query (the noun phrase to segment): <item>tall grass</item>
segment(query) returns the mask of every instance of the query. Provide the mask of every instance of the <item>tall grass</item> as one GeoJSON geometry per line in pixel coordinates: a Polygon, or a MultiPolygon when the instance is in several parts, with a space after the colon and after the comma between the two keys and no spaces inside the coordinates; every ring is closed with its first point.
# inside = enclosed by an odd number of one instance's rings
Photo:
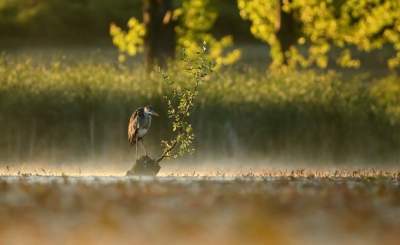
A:
{"type": "MultiPolygon", "coordinates": [[[[363,76],[345,77],[335,72],[295,71],[266,72],[244,67],[237,67],[217,72],[201,87],[199,102],[193,114],[193,123],[197,137],[196,142],[198,152],[196,156],[200,159],[207,155],[236,157],[243,154],[297,161],[300,157],[313,162],[331,161],[343,163],[358,159],[364,162],[399,162],[400,133],[400,77],[392,76],[372,80],[363,76]]],[[[156,73],[147,75],[141,66],[125,67],[109,62],[95,62],[90,59],[70,62],[55,59],[50,62],[37,62],[33,59],[17,59],[4,55],[0,60],[0,124],[1,128],[0,161],[26,161],[34,159],[45,159],[51,161],[67,161],[77,159],[111,159],[117,161],[124,161],[130,158],[126,134],[127,122],[131,112],[137,107],[146,104],[151,104],[163,115],[153,122],[151,133],[146,138],[154,153],[159,151],[159,139],[168,136],[168,124],[163,96],[171,91],[163,84],[156,73]]]]}

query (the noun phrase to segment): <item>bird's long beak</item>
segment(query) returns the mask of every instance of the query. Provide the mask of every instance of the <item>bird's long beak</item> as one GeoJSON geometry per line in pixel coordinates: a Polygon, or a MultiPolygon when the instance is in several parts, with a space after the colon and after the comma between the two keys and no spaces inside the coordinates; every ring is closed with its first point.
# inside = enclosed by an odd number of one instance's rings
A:
{"type": "Polygon", "coordinates": [[[151,115],[158,116],[160,115],[156,112],[154,111],[153,111],[151,111],[151,115]]]}

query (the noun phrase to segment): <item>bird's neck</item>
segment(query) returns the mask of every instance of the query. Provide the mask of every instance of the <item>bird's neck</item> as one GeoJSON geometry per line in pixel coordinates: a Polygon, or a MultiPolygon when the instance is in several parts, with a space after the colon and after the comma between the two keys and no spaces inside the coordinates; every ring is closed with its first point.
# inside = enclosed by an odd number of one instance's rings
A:
{"type": "Polygon", "coordinates": [[[149,122],[151,122],[152,118],[152,115],[149,113],[145,113],[144,116],[145,120],[149,122]]]}

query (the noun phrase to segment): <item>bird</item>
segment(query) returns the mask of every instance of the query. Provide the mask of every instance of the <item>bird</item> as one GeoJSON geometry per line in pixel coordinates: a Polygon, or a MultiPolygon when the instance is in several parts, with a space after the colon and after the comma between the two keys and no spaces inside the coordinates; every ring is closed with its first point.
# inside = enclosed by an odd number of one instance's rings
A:
{"type": "Polygon", "coordinates": [[[128,129],[128,140],[129,142],[133,147],[135,144],[136,148],[136,161],[137,159],[137,145],[139,141],[140,141],[147,157],[147,152],[143,143],[143,138],[147,133],[150,128],[151,124],[152,116],[159,116],[159,114],[153,110],[152,106],[150,105],[145,105],[147,106],[137,108],[132,114],[129,120],[128,129]]]}

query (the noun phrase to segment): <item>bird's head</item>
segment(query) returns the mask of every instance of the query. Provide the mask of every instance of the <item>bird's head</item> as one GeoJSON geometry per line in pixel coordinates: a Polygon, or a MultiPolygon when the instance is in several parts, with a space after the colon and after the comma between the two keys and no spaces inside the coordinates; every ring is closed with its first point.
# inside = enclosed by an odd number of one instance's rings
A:
{"type": "Polygon", "coordinates": [[[147,104],[144,108],[144,112],[147,114],[155,116],[159,116],[159,114],[153,110],[152,106],[148,105],[147,104]]]}

